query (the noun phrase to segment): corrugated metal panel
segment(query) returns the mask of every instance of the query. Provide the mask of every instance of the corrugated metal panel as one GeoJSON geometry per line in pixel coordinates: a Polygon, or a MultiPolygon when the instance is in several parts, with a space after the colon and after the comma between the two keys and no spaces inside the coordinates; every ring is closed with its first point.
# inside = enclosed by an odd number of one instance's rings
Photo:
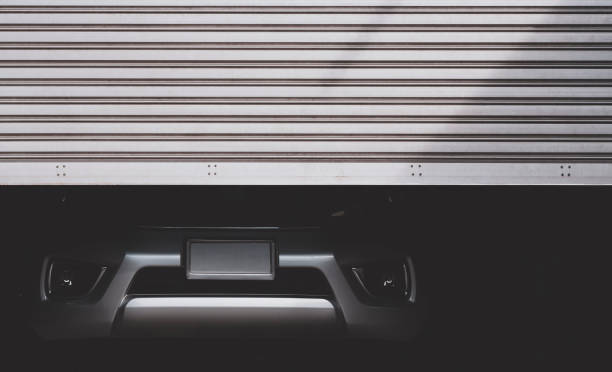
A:
{"type": "Polygon", "coordinates": [[[612,0],[308,0],[199,0],[0,0],[0,184],[612,184],[612,0]]]}

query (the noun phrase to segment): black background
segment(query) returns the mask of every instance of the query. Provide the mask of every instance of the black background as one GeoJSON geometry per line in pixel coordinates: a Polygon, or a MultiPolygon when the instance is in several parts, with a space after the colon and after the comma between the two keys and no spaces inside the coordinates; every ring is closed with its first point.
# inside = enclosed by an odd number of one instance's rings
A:
{"type": "Polygon", "coordinates": [[[49,367],[86,366],[114,369],[134,362],[142,368],[174,369],[183,367],[203,369],[214,365],[277,369],[366,368],[373,370],[520,369],[598,366],[600,355],[610,348],[605,323],[607,297],[610,293],[607,252],[610,248],[610,209],[612,189],[587,187],[131,187],[15,187],[0,189],[3,228],[0,245],[3,255],[3,351],[23,365],[41,363],[49,367]],[[406,246],[415,260],[420,299],[426,306],[426,318],[420,336],[410,342],[315,340],[248,341],[140,340],[83,340],[76,342],[43,342],[26,325],[31,284],[39,273],[38,248],[57,243],[76,231],[97,234],[140,225],[202,225],[317,226],[344,234],[379,236],[406,246]],[[340,219],[329,216],[339,210],[346,215],[340,219]]]}

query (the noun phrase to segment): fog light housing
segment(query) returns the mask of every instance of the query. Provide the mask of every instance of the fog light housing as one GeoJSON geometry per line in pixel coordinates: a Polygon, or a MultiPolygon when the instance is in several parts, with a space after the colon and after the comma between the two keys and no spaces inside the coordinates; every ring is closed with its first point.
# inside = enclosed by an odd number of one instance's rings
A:
{"type": "Polygon", "coordinates": [[[408,300],[414,302],[415,291],[414,274],[414,270],[410,261],[394,261],[378,263],[374,263],[361,266],[352,267],[352,273],[365,294],[372,300],[383,302],[408,300]]]}
{"type": "Polygon", "coordinates": [[[49,265],[46,283],[46,294],[48,298],[55,299],[77,299],[82,298],[90,294],[94,289],[108,268],[102,265],[64,260],[52,260],[49,265]]]}

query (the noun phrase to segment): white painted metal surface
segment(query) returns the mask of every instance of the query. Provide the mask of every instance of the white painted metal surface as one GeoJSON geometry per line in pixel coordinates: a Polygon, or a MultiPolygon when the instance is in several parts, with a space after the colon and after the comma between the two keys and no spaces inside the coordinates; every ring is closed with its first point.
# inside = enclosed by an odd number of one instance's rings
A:
{"type": "Polygon", "coordinates": [[[608,0],[350,0],[174,0],[0,0],[0,184],[551,184],[612,184],[612,1],[608,0]]]}

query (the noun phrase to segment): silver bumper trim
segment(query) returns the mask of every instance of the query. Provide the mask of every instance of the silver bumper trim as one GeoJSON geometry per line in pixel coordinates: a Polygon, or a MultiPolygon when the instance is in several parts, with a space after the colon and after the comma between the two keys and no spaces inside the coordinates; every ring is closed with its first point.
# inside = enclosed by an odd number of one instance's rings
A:
{"type": "Polygon", "coordinates": [[[313,333],[336,328],[337,323],[336,312],[332,303],[326,299],[314,298],[231,297],[147,297],[145,298],[133,298],[127,301],[117,328],[117,333],[122,336],[142,336],[213,337],[217,338],[226,336],[257,337],[313,333]]]}

